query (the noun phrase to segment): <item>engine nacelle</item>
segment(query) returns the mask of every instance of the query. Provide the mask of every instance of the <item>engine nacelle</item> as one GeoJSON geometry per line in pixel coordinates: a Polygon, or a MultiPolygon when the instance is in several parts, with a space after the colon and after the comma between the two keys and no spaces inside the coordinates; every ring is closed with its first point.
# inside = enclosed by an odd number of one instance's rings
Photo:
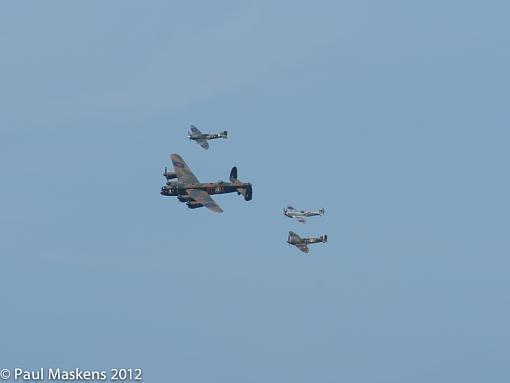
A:
{"type": "Polygon", "coordinates": [[[166,185],[164,187],[169,193],[175,195],[184,193],[184,187],[182,183],[177,182],[167,181],[166,185]]]}
{"type": "Polygon", "coordinates": [[[190,209],[194,209],[199,208],[204,206],[201,203],[197,202],[187,202],[186,204],[190,209]]]}
{"type": "Polygon", "coordinates": [[[193,202],[193,199],[191,197],[183,195],[180,195],[177,197],[180,202],[193,202]]]}
{"type": "Polygon", "coordinates": [[[165,172],[164,170],[163,176],[168,180],[177,178],[177,176],[175,172],[168,172],[167,168],[165,166],[165,172]]]}

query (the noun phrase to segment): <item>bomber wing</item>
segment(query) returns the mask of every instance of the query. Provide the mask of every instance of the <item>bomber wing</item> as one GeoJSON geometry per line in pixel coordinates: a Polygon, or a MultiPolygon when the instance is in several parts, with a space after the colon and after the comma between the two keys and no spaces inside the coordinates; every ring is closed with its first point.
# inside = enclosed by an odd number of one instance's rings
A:
{"type": "Polygon", "coordinates": [[[192,197],[195,201],[200,203],[204,206],[215,212],[221,213],[223,211],[217,203],[212,199],[208,193],[202,190],[194,189],[187,189],[187,191],[188,195],[192,197]]]}
{"type": "Polygon", "coordinates": [[[174,170],[176,174],[179,181],[185,185],[194,184],[200,183],[194,175],[191,170],[184,161],[180,155],[173,153],[170,158],[173,164],[174,170]]]}
{"type": "MultiPolygon", "coordinates": [[[[184,161],[180,155],[173,153],[171,157],[175,172],[179,181],[185,185],[185,186],[199,183],[198,180],[184,161]]],[[[215,212],[224,212],[209,195],[208,193],[202,190],[194,189],[186,189],[187,192],[195,201],[200,203],[204,206],[215,212]]]]}

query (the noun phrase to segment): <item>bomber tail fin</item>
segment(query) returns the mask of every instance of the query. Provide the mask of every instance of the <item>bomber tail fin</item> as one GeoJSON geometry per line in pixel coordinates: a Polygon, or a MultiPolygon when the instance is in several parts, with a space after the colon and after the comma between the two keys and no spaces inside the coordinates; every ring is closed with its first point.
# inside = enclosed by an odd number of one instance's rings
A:
{"type": "MultiPolygon", "coordinates": [[[[244,184],[240,186],[242,187],[237,188],[237,193],[243,195],[246,201],[250,201],[252,198],[252,185],[248,183],[249,184],[244,184]]],[[[230,178],[230,182],[235,183],[240,183],[242,182],[238,180],[237,175],[237,167],[234,166],[231,170],[229,180],[230,178]]]]}
{"type": "Polygon", "coordinates": [[[231,170],[229,179],[230,179],[231,182],[239,182],[239,180],[237,178],[237,167],[234,166],[231,170]]]}
{"type": "Polygon", "coordinates": [[[250,183],[246,188],[239,191],[244,197],[246,201],[250,201],[252,198],[252,186],[250,183]]]}

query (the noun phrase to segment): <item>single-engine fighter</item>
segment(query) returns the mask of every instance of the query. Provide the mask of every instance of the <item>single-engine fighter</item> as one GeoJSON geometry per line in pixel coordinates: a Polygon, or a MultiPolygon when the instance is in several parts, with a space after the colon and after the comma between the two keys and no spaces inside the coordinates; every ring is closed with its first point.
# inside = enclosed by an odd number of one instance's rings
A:
{"type": "Polygon", "coordinates": [[[290,230],[287,242],[288,243],[295,246],[304,253],[308,253],[309,251],[308,245],[322,242],[323,243],[327,242],[327,235],[325,234],[319,237],[314,237],[302,238],[297,234],[290,230]]]}
{"type": "Polygon", "coordinates": [[[202,147],[205,149],[209,148],[208,140],[220,138],[226,139],[227,137],[227,131],[224,131],[217,134],[205,134],[201,132],[198,128],[192,125],[191,126],[190,131],[188,131],[188,138],[195,141],[202,147]]]}
{"type": "Polygon", "coordinates": [[[167,180],[166,185],[163,186],[160,193],[165,196],[176,196],[180,202],[186,203],[189,208],[193,209],[205,206],[211,210],[219,213],[224,211],[220,207],[209,195],[220,194],[236,192],[244,197],[247,202],[252,199],[252,184],[240,182],[237,178],[237,168],[233,167],[230,174],[230,182],[200,183],[191,170],[184,161],[178,154],[171,154],[171,158],[175,172],[170,172],[165,168],[163,175],[167,180]],[[169,181],[176,177],[178,181],[169,181]]]}
{"type": "Polygon", "coordinates": [[[289,204],[287,207],[283,209],[283,214],[288,217],[293,218],[297,220],[302,223],[304,223],[307,221],[303,218],[305,217],[318,216],[322,216],[325,212],[324,208],[322,208],[316,211],[301,210],[297,210],[291,206],[289,204]]]}

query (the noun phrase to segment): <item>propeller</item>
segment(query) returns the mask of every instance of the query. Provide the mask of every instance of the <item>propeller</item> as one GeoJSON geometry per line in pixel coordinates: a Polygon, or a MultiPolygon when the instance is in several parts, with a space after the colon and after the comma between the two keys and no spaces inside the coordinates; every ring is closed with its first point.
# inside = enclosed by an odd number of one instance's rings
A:
{"type": "Polygon", "coordinates": [[[166,165],[164,171],[163,175],[166,179],[167,181],[169,180],[168,175],[169,174],[166,165]]]}

